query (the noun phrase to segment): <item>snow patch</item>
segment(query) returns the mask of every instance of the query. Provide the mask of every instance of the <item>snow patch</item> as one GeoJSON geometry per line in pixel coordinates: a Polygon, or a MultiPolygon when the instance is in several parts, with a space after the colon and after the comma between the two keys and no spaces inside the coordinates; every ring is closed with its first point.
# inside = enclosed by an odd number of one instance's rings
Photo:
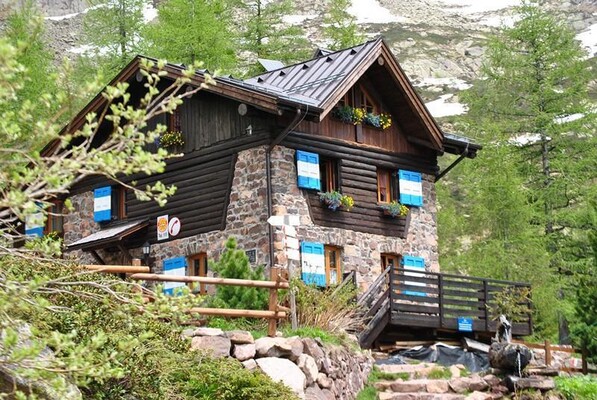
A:
{"type": "Polygon", "coordinates": [[[492,27],[506,27],[510,28],[514,26],[514,23],[520,18],[513,16],[496,16],[484,18],[479,21],[480,24],[492,27]]]}
{"type": "MultiPolygon", "coordinates": [[[[540,134],[527,133],[511,138],[508,142],[516,146],[523,146],[535,144],[541,142],[542,138],[540,134]]],[[[551,141],[551,137],[546,137],[546,141],[551,141]]]]}
{"type": "Polygon", "coordinates": [[[283,16],[283,22],[287,23],[292,25],[299,24],[309,19],[313,19],[317,17],[317,15],[310,14],[308,15],[287,15],[283,16]]]}
{"type": "Polygon", "coordinates": [[[520,0],[494,0],[490,1],[486,0],[437,0],[437,1],[446,5],[451,9],[458,8],[457,12],[464,14],[476,14],[499,10],[506,8],[520,5],[520,0]]]}
{"type": "Polygon", "coordinates": [[[408,18],[399,17],[394,15],[386,8],[381,6],[377,0],[352,0],[352,4],[347,11],[357,18],[357,23],[361,24],[366,23],[380,23],[403,22],[407,22],[408,18]]]}
{"type": "Polygon", "coordinates": [[[147,4],[143,11],[143,16],[145,24],[146,23],[153,21],[157,16],[158,13],[156,8],[154,8],[152,4],[147,4]]]}
{"type": "Polygon", "coordinates": [[[78,13],[64,14],[65,15],[47,17],[43,18],[46,20],[55,21],[59,21],[76,17],[80,15],[83,15],[92,10],[102,8],[106,5],[104,4],[101,4],[87,8],[82,11],[78,13]]]}
{"type": "Polygon", "coordinates": [[[430,113],[436,118],[448,116],[459,115],[465,114],[468,110],[467,106],[461,103],[453,102],[455,103],[451,103],[445,102],[452,98],[454,94],[447,94],[445,95],[441,95],[439,99],[426,103],[426,105],[430,113]]]}
{"type": "Polygon", "coordinates": [[[558,117],[554,119],[554,122],[558,124],[562,124],[575,121],[584,117],[584,113],[575,113],[577,114],[573,114],[565,116],[558,117]]]}
{"type": "Polygon", "coordinates": [[[425,78],[421,80],[414,82],[414,86],[417,87],[443,86],[459,90],[466,90],[473,86],[472,85],[463,80],[456,78],[425,78]]]}
{"type": "Polygon", "coordinates": [[[582,44],[585,49],[589,52],[590,57],[597,55],[597,23],[592,25],[585,31],[580,33],[576,37],[582,44]]]}

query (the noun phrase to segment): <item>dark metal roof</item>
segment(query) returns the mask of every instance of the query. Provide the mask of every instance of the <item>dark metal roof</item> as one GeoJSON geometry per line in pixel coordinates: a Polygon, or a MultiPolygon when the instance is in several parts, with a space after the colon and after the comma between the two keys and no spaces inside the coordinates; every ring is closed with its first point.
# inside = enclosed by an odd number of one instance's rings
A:
{"type": "Polygon", "coordinates": [[[143,219],[139,220],[134,220],[121,223],[120,222],[112,224],[99,231],[82,238],[68,245],[67,246],[67,251],[78,250],[86,250],[109,247],[119,243],[124,239],[148,226],[149,223],[147,219],[143,219]]]}
{"type": "Polygon", "coordinates": [[[475,158],[477,154],[477,151],[482,149],[481,145],[475,143],[469,138],[451,133],[444,133],[444,138],[443,142],[444,146],[444,151],[451,154],[462,155],[469,158],[475,158]]]}
{"type": "Polygon", "coordinates": [[[310,60],[271,71],[243,81],[247,84],[257,89],[262,89],[301,103],[323,109],[324,102],[345,82],[345,78],[358,67],[382,39],[377,39],[348,49],[328,53],[322,51],[322,55],[310,60]]]}

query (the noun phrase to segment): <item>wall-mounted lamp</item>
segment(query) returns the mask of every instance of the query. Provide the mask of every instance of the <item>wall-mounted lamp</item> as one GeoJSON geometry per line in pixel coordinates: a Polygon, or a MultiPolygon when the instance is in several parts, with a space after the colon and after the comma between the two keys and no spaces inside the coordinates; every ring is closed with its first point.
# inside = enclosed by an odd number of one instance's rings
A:
{"type": "Polygon", "coordinates": [[[150,264],[150,257],[151,245],[147,240],[142,246],[142,251],[144,258],[144,264],[150,268],[150,272],[152,272],[152,268],[150,264]]]}
{"type": "Polygon", "coordinates": [[[248,125],[245,130],[246,135],[251,136],[253,132],[253,130],[252,125],[248,125]]]}

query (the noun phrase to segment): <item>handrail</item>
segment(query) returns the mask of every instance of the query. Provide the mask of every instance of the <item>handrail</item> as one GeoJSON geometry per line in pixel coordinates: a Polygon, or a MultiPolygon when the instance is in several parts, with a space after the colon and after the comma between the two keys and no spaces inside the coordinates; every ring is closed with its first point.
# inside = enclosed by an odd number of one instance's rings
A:
{"type": "Polygon", "coordinates": [[[385,282],[385,278],[389,275],[391,266],[388,266],[379,276],[363,295],[359,296],[360,297],[356,300],[358,305],[362,305],[368,297],[370,297],[374,291],[376,291],[380,289],[382,283],[385,282]]]}
{"type": "Polygon", "coordinates": [[[486,278],[470,276],[465,276],[454,274],[445,273],[428,271],[420,271],[412,270],[398,269],[394,274],[401,275],[405,275],[405,273],[418,273],[433,276],[438,276],[440,275],[444,278],[454,278],[467,280],[484,282],[493,283],[505,284],[513,286],[531,286],[531,284],[526,282],[521,282],[501,280],[486,278]]]}
{"type": "Polygon", "coordinates": [[[340,284],[333,290],[332,295],[333,296],[343,288],[349,283],[355,283],[356,281],[356,274],[354,270],[350,271],[340,284]]]}

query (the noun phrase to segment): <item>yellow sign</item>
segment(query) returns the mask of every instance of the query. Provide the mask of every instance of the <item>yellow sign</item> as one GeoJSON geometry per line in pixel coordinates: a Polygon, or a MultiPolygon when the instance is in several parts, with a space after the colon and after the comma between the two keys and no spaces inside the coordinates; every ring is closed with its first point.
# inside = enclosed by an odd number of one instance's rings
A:
{"type": "Polygon", "coordinates": [[[164,240],[169,238],[168,227],[168,215],[164,215],[162,216],[158,216],[157,219],[157,240],[164,240]]]}

